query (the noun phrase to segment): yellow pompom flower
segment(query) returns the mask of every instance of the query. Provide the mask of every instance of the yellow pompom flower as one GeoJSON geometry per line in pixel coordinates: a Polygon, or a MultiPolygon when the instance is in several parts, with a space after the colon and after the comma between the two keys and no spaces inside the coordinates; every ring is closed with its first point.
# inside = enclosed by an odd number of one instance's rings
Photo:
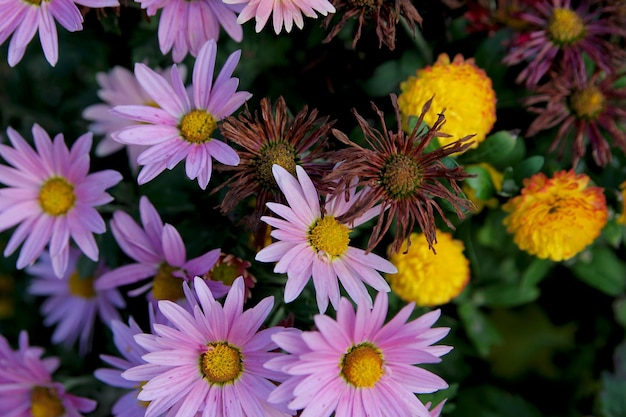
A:
{"type": "Polygon", "coordinates": [[[470,275],[469,260],[462,254],[465,248],[462,241],[453,239],[452,234],[436,230],[437,242],[434,246],[436,253],[429,249],[427,241],[420,234],[412,233],[410,237],[411,244],[407,253],[407,241],[404,242],[401,250],[390,257],[390,261],[397,268],[398,273],[386,276],[393,292],[406,302],[414,302],[420,306],[435,306],[447,303],[463,291],[468,282],[470,275]]]}
{"type": "Polygon", "coordinates": [[[608,209],[602,187],[589,186],[590,178],[584,174],[577,174],[571,170],[556,172],[552,178],[547,178],[545,174],[540,173],[524,180],[524,187],[519,196],[512,198],[502,208],[510,214],[503,220],[508,232],[514,234],[514,241],[519,248],[542,259],[548,258],[554,261],[568,260],[580,252],[597,238],[608,220],[608,209]]]}
{"type": "Polygon", "coordinates": [[[451,62],[448,54],[440,54],[434,65],[418,70],[416,76],[412,76],[400,84],[401,93],[398,102],[406,129],[409,116],[419,116],[425,102],[434,97],[432,105],[424,120],[431,127],[438,119],[438,114],[445,108],[446,125],[443,131],[451,135],[451,137],[438,137],[439,141],[442,146],[468,135],[475,134],[472,147],[477,147],[491,130],[496,120],[496,96],[492,86],[492,81],[483,70],[476,66],[473,57],[466,60],[458,53],[451,62]]]}
{"type": "Polygon", "coordinates": [[[626,181],[620,185],[620,187],[622,204],[622,208],[621,215],[615,219],[617,223],[622,225],[626,225],[626,181]]]}

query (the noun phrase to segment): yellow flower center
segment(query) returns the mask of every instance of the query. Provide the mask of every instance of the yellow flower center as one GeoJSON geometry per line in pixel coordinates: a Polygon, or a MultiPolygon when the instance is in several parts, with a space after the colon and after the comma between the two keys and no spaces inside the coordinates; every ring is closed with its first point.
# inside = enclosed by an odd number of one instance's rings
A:
{"type": "Polygon", "coordinates": [[[57,216],[66,214],[75,205],[76,197],[73,185],[67,182],[64,178],[58,177],[52,177],[45,182],[40,189],[39,198],[39,202],[41,207],[44,212],[52,216],[57,216]]]}
{"type": "Polygon", "coordinates": [[[263,145],[259,150],[259,156],[256,157],[253,163],[256,170],[257,179],[260,185],[267,189],[275,189],[277,185],[272,172],[272,166],[275,164],[279,165],[293,175],[296,173],[297,153],[294,147],[289,143],[282,141],[270,142],[263,145]]]}
{"type": "Polygon", "coordinates": [[[171,274],[178,268],[175,268],[166,263],[162,263],[153,280],[153,294],[156,299],[161,300],[166,300],[175,301],[184,297],[184,293],[182,285],[184,280],[171,274]]]}
{"type": "Polygon", "coordinates": [[[400,199],[412,196],[417,189],[421,186],[422,181],[420,169],[419,165],[416,160],[409,156],[401,154],[393,154],[384,165],[381,171],[380,180],[388,196],[394,199],[400,199]]]}
{"type": "Polygon", "coordinates": [[[580,39],[586,34],[586,28],[582,19],[573,10],[562,8],[555,8],[552,15],[549,20],[548,25],[546,29],[549,36],[554,43],[561,45],[571,44],[580,39]]]}
{"type": "Polygon", "coordinates": [[[70,275],[69,282],[69,289],[71,294],[78,297],[87,298],[92,298],[96,296],[96,293],[94,289],[93,282],[94,281],[93,277],[89,277],[81,278],[78,272],[75,272],[70,275]]]}
{"type": "Polygon", "coordinates": [[[222,385],[233,382],[243,373],[243,358],[239,349],[225,342],[217,342],[208,345],[208,350],[200,356],[200,369],[205,378],[212,384],[218,384],[222,385]]]}
{"type": "Polygon", "coordinates": [[[49,388],[41,386],[35,386],[31,392],[31,413],[32,417],[60,417],[65,413],[65,409],[54,388],[49,388]]]}
{"type": "Polygon", "coordinates": [[[189,142],[197,144],[207,142],[211,140],[211,136],[217,126],[217,120],[212,114],[200,109],[195,109],[184,116],[181,121],[179,127],[182,134],[183,138],[189,142]]]}
{"type": "Polygon", "coordinates": [[[604,110],[605,102],[605,98],[601,91],[597,87],[592,85],[578,91],[576,91],[570,96],[569,101],[571,108],[579,118],[589,120],[594,119],[604,110]]]}
{"type": "Polygon", "coordinates": [[[212,280],[221,282],[228,286],[232,285],[235,279],[240,276],[239,269],[236,265],[230,265],[225,263],[221,263],[214,266],[210,272],[210,276],[212,280]]]}
{"type": "Polygon", "coordinates": [[[378,348],[366,342],[349,348],[346,354],[342,357],[340,365],[342,375],[346,381],[357,388],[371,388],[378,382],[384,373],[383,366],[384,362],[382,354],[378,348]]]}
{"type": "Polygon", "coordinates": [[[327,256],[331,259],[342,255],[346,252],[350,240],[349,237],[350,229],[345,225],[340,223],[332,216],[326,216],[317,220],[308,233],[309,242],[316,252],[321,253],[327,256]]]}

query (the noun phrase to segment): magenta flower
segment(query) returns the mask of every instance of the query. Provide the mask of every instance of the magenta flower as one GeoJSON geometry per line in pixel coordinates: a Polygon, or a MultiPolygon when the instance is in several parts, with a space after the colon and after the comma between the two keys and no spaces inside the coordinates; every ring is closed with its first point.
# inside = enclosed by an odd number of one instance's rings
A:
{"type": "MultiPolygon", "coordinates": [[[[140,124],[140,122],[128,120],[110,112],[113,107],[119,105],[143,105],[152,106],[156,105],[140,84],[133,73],[129,70],[120,66],[116,66],[107,73],[102,72],[96,73],[96,79],[99,86],[98,95],[103,102],[89,106],[83,112],[82,117],[93,122],[89,126],[89,130],[96,134],[104,135],[103,139],[96,145],[95,154],[101,157],[110,155],[126,147],[131,166],[135,171],[137,167],[136,161],[139,154],[147,147],[139,145],[125,145],[114,140],[110,134],[126,127],[140,124]]],[[[170,70],[156,70],[166,78],[170,78],[170,70]]],[[[180,67],[179,71],[184,80],[185,74],[184,67],[180,67]]]]}
{"type": "MultiPolygon", "coordinates": [[[[137,396],[140,390],[137,383],[126,379],[121,376],[122,372],[135,366],[141,365],[146,363],[141,357],[149,352],[135,341],[134,336],[143,332],[131,316],[128,327],[119,321],[113,321],[111,327],[113,334],[114,343],[118,351],[124,358],[120,358],[108,355],[100,355],[101,360],[118,369],[103,368],[97,369],[94,373],[95,377],[108,385],[129,390],[129,392],[120,397],[112,407],[112,414],[116,417],[143,417],[145,413],[146,409],[145,403],[138,400],[137,396]]],[[[156,377],[159,373],[155,373],[150,377],[156,377]]]]}
{"type": "Polygon", "coordinates": [[[29,346],[27,331],[21,331],[19,339],[19,347],[17,351],[13,351],[4,337],[0,334],[0,415],[7,417],[53,416],[64,417],[81,417],[83,413],[92,412],[96,406],[96,402],[90,399],[75,396],[65,392],[63,385],[53,381],[51,375],[59,367],[59,361],[56,357],[41,358],[44,352],[42,348],[29,346]]]}
{"type": "Polygon", "coordinates": [[[160,50],[165,56],[171,49],[174,62],[180,63],[188,53],[198,56],[203,45],[209,40],[218,41],[221,28],[236,42],[240,42],[243,38],[243,30],[237,19],[237,14],[242,7],[227,4],[219,0],[197,0],[193,1],[181,0],[137,0],[142,9],[146,9],[149,16],[156,15],[158,10],[162,9],[159,22],[158,35],[160,50]]]}
{"type": "MultiPolygon", "coordinates": [[[[140,199],[139,211],[143,228],[136,223],[131,216],[121,211],[116,211],[111,222],[111,229],[118,244],[124,253],[137,262],[122,266],[102,274],[95,284],[96,290],[105,290],[136,283],[153,277],[150,282],[128,293],[133,296],[141,294],[151,289],[150,298],[177,300],[183,297],[182,281],[196,276],[206,274],[215,264],[219,258],[221,251],[217,249],[210,251],[199,257],[187,261],[185,245],[179,233],[172,225],[164,224],[155,208],[145,196],[140,199]]],[[[221,286],[218,282],[207,284],[221,286]]]]}
{"type": "Polygon", "coordinates": [[[126,306],[124,299],[116,289],[104,290],[95,290],[94,285],[94,280],[98,279],[102,266],[96,270],[96,276],[81,277],[77,268],[77,263],[81,253],[74,248],[70,249],[68,268],[60,280],[53,272],[51,260],[48,252],[44,252],[38,262],[26,269],[29,274],[34,276],[28,290],[30,294],[47,297],[41,306],[41,312],[46,326],[57,325],[51,339],[54,344],[62,344],[68,349],[79,339],[79,353],[83,355],[90,351],[94,328],[97,315],[108,328],[112,320],[120,320],[118,310],[126,306]]]}
{"type": "Polygon", "coordinates": [[[362,305],[357,307],[356,314],[352,305],[346,298],[342,298],[338,307],[336,320],[324,315],[316,315],[314,319],[317,330],[302,332],[292,328],[276,334],[271,338],[290,355],[272,359],[265,364],[268,369],[287,373],[290,377],[272,392],[268,401],[281,404],[286,402],[291,410],[304,410],[301,415],[308,417],[327,417],[334,411],[336,416],[407,417],[429,417],[439,414],[441,404],[430,412],[416,397],[415,393],[431,393],[447,387],[445,381],[431,372],[413,365],[440,362],[440,357],[452,349],[446,345],[431,346],[448,334],[449,328],[430,328],[440,315],[440,310],[430,312],[408,323],[415,304],[406,305],[389,323],[384,324],[388,309],[387,293],[379,292],[372,310],[362,305]]]}
{"type": "Polygon", "coordinates": [[[191,92],[187,92],[175,64],[171,71],[171,83],[167,82],[163,77],[139,62],[135,67],[135,74],[140,84],[158,106],[132,105],[115,106],[113,110],[114,114],[143,123],[139,125],[130,126],[112,134],[113,139],[125,144],[146,145],[150,147],[139,155],[137,162],[144,166],[138,176],[138,183],[143,184],[153,179],[166,169],[173,169],[181,160],[186,159],[186,174],[191,179],[197,178],[201,188],[205,189],[210,179],[212,171],[212,157],[227,165],[238,165],[239,157],[231,147],[212,137],[219,121],[228,116],[241,106],[252,95],[247,92],[237,92],[238,79],[231,76],[239,60],[240,50],[231,54],[214,82],[213,78],[217,49],[215,42],[211,40],[206,43],[201,50],[194,66],[191,92]]]}
{"type": "Polygon", "coordinates": [[[50,65],[55,66],[58,59],[58,40],[55,20],[68,31],[73,32],[82,30],[83,17],[76,4],[96,8],[120,6],[117,0],[0,0],[0,41],[1,45],[13,34],[9,45],[8,56],[8,62],[11,68],[20,62],[28,45],[38,30],[43,53],[50,65]]]}
{"type": "Polygon", "coordinates": [[[61,133],[56,135],[53,143],[48,134],[36,123],[32,129],[36,151],[11,127],[6,131],[13,148],[0,144],[0,154],[12,167],[0,165],[0,182],[8,186],[0,190],[0,232],[17,225],[4,251],[4,256],[9,256],[24,242],[17,261],[17,268],[21,269],[34,262],[48,244],[54,272],[57,277],[62,277],[68,266],[70,242],[70,236],[85,255],[94,261],[98,260],[98,247],[92,233],[103,234],[106,229],[104,221],[94,207],[108,203],[114,199],[104,190],[117,184],[123,178],[117,171],[109,170],[88,174],[90,162],[89,153],[92,143],[92,133],[87,133],[79,137],[69,150],[61,133]]]}
{"type": "Polygon", "coordinates": [[[195,294],[184,284],[187,300],[193,309],[193,314],[177,304],[167,300],[159,301],[158,307],[163,315],[170,321],[171,325],[154,324],[154,334],[144,334],[135,336],[137,343],[150,352],[141,357],[148,363],[136,366],[122,373],[123,377],[131,381],[145,382],[137,398],[142,401],[150,401],[144,416],[154,417],[166,412],[170,415],[191,416],[201,413],[203,417],[230,417],[287,416],[291,414],[283,405],[272,406],[266,400],[275,386],[273,381],[280,382],[284,376],[281,372],[263,368],[264,362],[282,355],[270,337],[283,329],[277,326],[258,331],[273,307],[273,297],[268,297],[262,300],[253,308],[243,311],[245,292],[243,279],[239,278],[234,282],[223,306],[215,300],[203,279],[197,277],[194,282],[195,294]]]}
{"type": "Polygon", "coordinates": [[[342,196],[326,201],[322,213],[318,193],[303,167],[296,166],[297,179],[280,165],[273,165],[273,173],[279,187],[285,196],[290,207],[275,203],[267,203],[268,208],[284,219],[264,216],[260,219],[276,229],[271,232],[271,236],[278,240],[257,253],[256,259],[263,262],[278,262],[273,271],[277,273],[287,273],[287,281],[285,291],[285,302],[291,302],[299,295],[312,276],[319,311],[323,313],[327,308],[329,300],[335,309],[338,305],[340,297],[338,279],[351,297],[358,304],[371,305],[371,298],[364,284],[368,284],[378,291],[390,291],[388,284],[377,271],[396,274],[397,270],[390,262],[375,254],[349,246],[351,229],[371,219],[380,212],[380,206],[375,206],[349,224],[340,223],[337,218],[349,210],[356,197],[354,188],[350,188],[348,201],[342,196]]]}
{"type": "Polygon", "coordinates": [[[261,31],[269,19],[270,14],[273,14],[273,27],[276,34],[279,34],[284,26],[286,32],[290,32],[294,23],[301,30],[304,24],[303,15],[312,18],[317,18],[316,11],[324,16],[335,11],[335,7],[327,0],[280,0],[276,1],[270,0],[224,0],[224,3],[229,4],[245,5],[237,20],[241,25],[254,17],[256,22],[255,29],[257,33],[261,31]]]}

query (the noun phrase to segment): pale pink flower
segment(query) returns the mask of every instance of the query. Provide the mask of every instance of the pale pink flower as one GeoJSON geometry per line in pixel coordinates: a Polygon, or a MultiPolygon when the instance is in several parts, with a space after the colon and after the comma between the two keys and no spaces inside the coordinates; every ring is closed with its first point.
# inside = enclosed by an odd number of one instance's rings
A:
{"type": "Polygon", "coordinates": [[[137,180],[140,185],[153,179],[166,169],[173,169],[181,160],[186,159],[186,174],[191,179],[196,179],[202,189],[206,189],[212,173],[212,158],[227,165],[237,165],[240,157],[231,147],[212,137],[220,121],[231,114],[252,96],[249,92],[237,91],[238,79],[231,76],[239,60],[240,50],[230,55],[213,83],[213,78],[217,49],[215,41],[210,40],[202,47],[194,66],[191,91],[186,91],[176,65],[171,68],[171,84],[163,77],[143,64],[138,63],[135,67],[135,74],[139,82],[158,107],[139,105],[123,105],[114,107],[113,113],[131,120],[142,122],[138,125],[130,126],[112,134],[113,139],[125,144],[142,145],[150,146],[137,159],[138,165],[144,165],[137,180]]]}
{"type": "MultiPolygon", "coordinates": [[[[155,106],[156,104],[139,83],[132,71],[120,66],[115,66],[108,72],[100,72],[96,74],[96,80],[100,88],[97,93],[99,98],[104,102],[88,106],[82,113],[82,117],[93,122],[89,125],[89,130],[96,134],[103,135],[102,139],[95,148],[95,154],[100,157],[108,156],[126,147],[130,164],[132,169],[137,170],[137,157],[147,147],[139,145],[125,145],[116,141],[111,137],[111,133],[129,126],[141,124],[139,122],[126,119],[110,112],[113,107],[119,105],[142,105],[155,106]]],[[[166,78],[170,78],[169,69],[164,70],[155,70],[166,78]]],[[[185,70],[182,66],[178,68],[183,80],[185,77],[185,70]]]]}
{"type": "Polygon", "coordinates": [[[165,56],[171,49],[174,62],[178,63],[182,61],[189,52],[194,56],[198,56],[199,52],[204,44],[209,40],[218,41],[221,28],[236,42],[241,42],[243,35],[243,30],[237,19],[237,13],[241,10],[241,6],[227,4],[221,0],[137,0],[142,9],[146,9],[149,16],[155,15],[158,10],[162,9],[159,20],[158,37],[160,50],[165,56]]]}
{"type": "Polygon", "coordinates": [[[9,256],[24,242],[17,260],[17,268],[21,269],[34,262],[48,244],[54,272],[58,278],[64,275],[68,265],[70,242],[70,236],[85,255],[94,261],[98,260],[98,247],[92,233],[103,234],[106,229],[104,221],[94,207],[109,203],[114,198],[104,191],[117,184],[123,177],[117,172],[109,169],[88,175],[90,163],[89,153],[92,143],[92,133],[87,133],[79,137],[69,150],[66,145],[62,134],[56,134],[53,143],[48,134],[36,123],[32,129],[36,151],[11,127],[6,131],[13,148],[0,143],[0,156],[13,167],[0,165],[0,182],[7,186],[0,190],[0,232],[17,225],[4,250],[4,255],[9,256]]]}
{"type": "Polygon", "coordinates": [[[194,282],[194,292],[184,283],[187,300],[194,314],[177,304],[166,300],[159,301],[158,307],[163,315],[170,321],[170,325],[153,324],[153,334],[143,334],[134,336],[137,343],[149,352],[141,357],[148,363],[133,367],[122,373],[123,377],[129,380],[144,383],[138,396],[139,400],[149,402],[144,417],[154,417],[166,411],[168,416],[239,417],[285,417],[291,415],[283,404],[273,406],[266,401],[276,382],[284,380],[284,373],[267,369],[262,364],[283,354],[276,351],[277,346],[270,338],[284,327],[271,327],[258,331],[272,310],[273,297],[264,298],[254,307],[244,311],[245,289],[242,277],[235,280],[227,296],[223,306],[215,300],[205,281],[197,276],[194,282]]]}
{"type": "MultiPolygon", "coordinates": [[[[150,291],[149,299],[165,299],[176,300],[183,297],[182,284],[184,280],[189,280],[197,275],[203,275],[213,267],[219,258],[221,251],[217,249],[212,250],[199,257],[187,260],[185,245],[178,231],[171,224],[164,224],[157,211],[146,196],[140,198],[139,208],[141,220],[143,227],[139,226],[131,216],[122,211],[116,211],[110,224],[112,232],[119,246],[125,254],[136,262],[118,267],[101,275],[95,285],[96,289],[103,290],[141,282],[151,278],[149,282],[129,292],[132,297],[150,291]]],[[[209,281],[208,285],[219,287],[221,283],[209,281]]]]}
{"type": "Polygon", "coordinates": [[[273,14],[273,27],[276,34],[279,34],[284,26],[286,32],[290,32],[294,23],[301,30],[304,24],[303,15],[312,18],[317,18],[316,12],[324,16],[335,11],[334,6],[327,0],[226,0],[222,0],[227,4],[240,4],[245,5],[237,20],[238,23],[243,24],[254,17],[256,22],[255,27],[256,32],[260,32],[266,24],[269,18],[270,14],[273,14]]]}
{"type": "Polygon", "coordinates": [[[76,4],[93,8],[112,7],[120,6],[117,0],[0,0],[0,44],[2,44],[13,34],[9,44],[8,57],[8,64],[13,67],[18,64],[22,58],[28,45],[38,30],[39,37],[44,54],[47,60],[52,66],[56,65],[58,58],[58,43],[56,22],[71,32],[82,30],[83,17],[76,4]]]}
{"type": "Polygon", "coordinates": [[[352,304],[345,298],[341,299],[335,320],[325,315],[316,315],[314,319],[317,331],[304,331],[289,329],[274,335],[271,339],[289,354],[268,361],[265,366],[270,369],[287,373],[290,377],[274,390],[268,400],[280,404],[287,402],[291,410],[304,410],[301,415],[305,417],[327,417],[334,411],[336,416],[351,417],[430,417],[439,415],[443,403],[431,411],[419,401],[415,394],[435,392],[448,386],[444,380],[431,372],[414,365],[440,362],[440,357],[450,351],[451,347],[441,345],[431,346],[448,334],[449,328],[431,328],[440,315],[440,310],[432,311],[408,323],[415,304],[410,304],[401,309],[395,317],[385,324],[388,308],[387,293],[379,292],[372,310],[363,305],[357,307],[356,314],[352,304]]]}
{"type": "Polygon", "coordinates": [[[127,305],[117,289],[103,290],[94,289],[94,282],[105,267],[101,264],[96,266],[93,276],[81,277],[78,267],[80,252],[74,248],[70,249],[68,268],[60,279],[53,272],[51,260],[48,252],[44,252],[37,263],[27,268],[26,272],[33,276],[28,289],[29,294],[47,297],[40,306],[44,325],[49,326],[56,325],[52,338],[52,342],[70,348],[75,342],[79,340],[79,354],[83,355],[90,351],[97,317],[106,327],[110,326],[112,321],[121,319],[117,310],[123,308],[127,305]]]}
{"type": "Polygon", "coordinates": [[[4,336],[0,335],[0,414],[4,417],[27,417],[47,415],[54,415],[60,417],[82,417],[83,413],[92,412],[96,406],[96,401],[89,399],[72,395],[66,392],[63,385],[52,380],[52,375],[57,369],[60,363],[57,357],[40,358],[44,352],[43,348],[29,346],[28,333],[22,330],[19,337],[19,346],[17,351],[12,350],[4,336]]]}
{"type": "Polygon", "coordinates": [[[350,297],[359,304],[371,305],[371,298],[364,284],[368,284],[378,291],[391,291],[384,278],[377,271],[396,274],[397,270],[390,262],[375,254],[349,246],[349,234],[353,228],[375,217],[380,211],[380,206],[373,207],[350,224],[343,224],[336,219],[349,210],[356,197],[354,187],[350,189],[347,201],[343,196],[327,200],[322,211],[318,193],[303,167],[296,166],[297,179],[280,165],[273,165],[273,173],[279,187],[285,196],[289,206],[276,203],[267,203],[267,207],[284,219],[264,216],[260,219],[276,229],[271,232],[271,236],[278,240],[257,253],[256,259],[263,262],[277,262],[273,272],[288,274],[284,297],[286,302],[291,302],[299,295],[312,276],[319,312],[324,312],[327,308],[329,300],[335,309],[338,305],[340,297],[339,280],[350,297]]]}

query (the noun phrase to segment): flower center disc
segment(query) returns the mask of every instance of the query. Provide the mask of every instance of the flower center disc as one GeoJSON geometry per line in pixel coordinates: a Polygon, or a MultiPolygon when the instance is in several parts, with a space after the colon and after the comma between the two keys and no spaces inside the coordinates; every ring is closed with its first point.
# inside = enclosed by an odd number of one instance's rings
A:
{"type": "Polygon", "coordinates": [[[54,216],[64,215],[74,206],[76,199],[73,185],[67,182],[64,178],[58,177],[54,177],[47,180],[41,187],[39,195],[39,202],[42,209],[45,213],[54,216]]]}
{"type": "Polygon", "coordinates": [[[205,111],[206,110],[195,109],[183,117],[180,123],[179,128],[184,139],[192,143],[203,143],[211,140],[211,136],[217,126],[217,121],[213,115],[205,111]]]}
{"type": "Polygon", "coordinates": [[[272,166],[275,164],[279,165],[293,175],[296,173],[296,151],[294,147],[283,141],[269,142],[263,145],[259,151],[259,156],[255,158],[254,164],[256,168],[256,174],[260,184],[267,189],[276,189],[277,185],[272,172],[272,166]]]}
{"type": "Polygon", "coordinates": [[[78,272],[75,272],[70,275],[69,282],[69,289],[71,294],[80,297],[89,299],[95,297],[96,293],[93,286],[94,277],[89,277],[81,278],[78,272]]]}
{"type": "Polygon", "coordinates": [[[415,159],[409,156],[401,154],[393,154],[387,161],[381,171],[381,181],[384,189],[391,198],[397,199],[411,196],[415,190],[419,188],[421,184],[421,178],[419,165],[415,159]]]}
{"type": "Polygon", "coordinates": [[[161,300],[166,300],[175,301],[185,297],[182,285],[183,283],[183,279],[173,276],[172,273],[177,269],[163,262],[153,280],[153,294],[156,299],[161,300]]]}
{"type": "Polygon", "coordinates": [[[54,388],[48,388],[40,386],[35,386],[31,392],[31,411],[32,417],[60,417],[66,412],[61,401],[58,397],[54,388]]]}
{"type": "Polygon", "coordinates": [[[589,86],[582,90],[576,91],[569,97],[569,103],[572,109],[580,119],[594,119],[604,110],[605,100],[604,96],[596,86],[589,86]]]}
{"type": "Polygon", "coordinates": [[[549,20],[547,28],[547,32],[550,38],[556,43],[561,45],[570,44],[585,36],[586,28],[582,19],[572,10],[561,8],[555,8],[552,15],[549,20]]]}
{"type": "Polygon", "coordinates": [[[341,373],[348,383],[358,388],[371,388],[378,382],[384,373],[382,353],[374,346],[368,343],[364,343],[350,347],[341,360],[341,373]]]}
{"type": "Polygon", "coordinates": [[[342,255],[346,252],[350,240],[349,237],[350,229],[345,225],[340,223],[332,216],[327,216],[318,219],[309,232],[309,243],[316,251],[327,255],[331,258],[337,257],[342,255]]]}
{"type": "Polygon", "coordinates": [[[207,378],[210,383],[220,384],[224,384],[232,382],[240,376],[243,371],[243,359],[239,349],[225,342],[209,343],[207,352],[203,353],[200,358],[200,368],[203,375],[207,378]]]}

